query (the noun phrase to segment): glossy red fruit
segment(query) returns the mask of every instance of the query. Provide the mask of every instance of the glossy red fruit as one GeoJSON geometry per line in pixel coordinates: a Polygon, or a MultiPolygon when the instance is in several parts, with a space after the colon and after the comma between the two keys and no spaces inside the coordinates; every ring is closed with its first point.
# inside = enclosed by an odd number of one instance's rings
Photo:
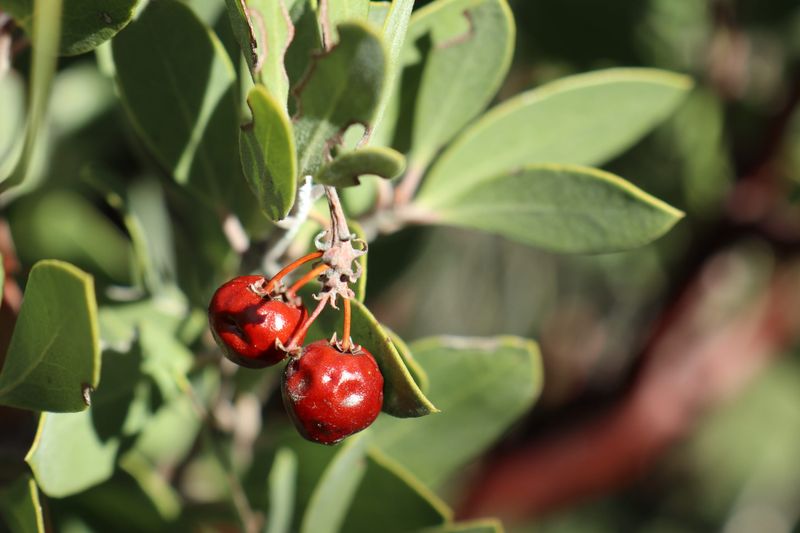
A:
{"type": "Polygon", "coordinates": [[[355,353],[343,353],[323,339],[308,345],[298,358],[292,359],[285,368],[282,383],[282,394],[285,407],[300,434],[308,440],[324,444],[335,444],[348,436],[366,428],[375,420],[381,409],[383,401],[383,377],[373,356],[366,350],[362,348],[355,353]]]}
{"type": "Polygon", "coordinates": [[[211,300],[209,307],[209,323],[213,336],[227,358],[240,365],[251,368],[260,368],[278,363],[288,355],[276,346],[276,340],[280,340],[282,344],[287,344],[295,331],[307,316],[305,308],[301,305],[295,306],[259,293],[258,289],[262,288],[266,280],[261,276],[240,276],[229,281],[218,288],[211,300]]]}

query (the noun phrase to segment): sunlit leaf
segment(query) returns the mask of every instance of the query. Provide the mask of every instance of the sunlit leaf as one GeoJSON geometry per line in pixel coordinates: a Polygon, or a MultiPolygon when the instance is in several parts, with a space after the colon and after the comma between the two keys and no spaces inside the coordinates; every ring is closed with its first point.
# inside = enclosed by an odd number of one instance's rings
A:
{"type": "Polygon", "coordinates": [[[454,197],[426,195],[418,200],[421,209],[430,210],[430,222],[477,229],[501,235],[519,242],[559,252],[582,253],[610,252],[634,248],[648,243],[663,235],[683,216],[682,212],[651,196],[621,178],[600,170],[569,165],[537,164],[497,175],[454,197]]]}
{"type": "Polygon", "coordinates": [[[371,428],[371,444],[409,470],[426,486],[436,490],[458,468],[490,446],[512,423],[532,406],[541,388],[541,365],[538,348],[532,341],[515,337],[479,338],[439,337],[416,342],[411,345],[411,351],[430,377],[430,395],[443,412],[436,415],[414,420],[400,420],[381,416],[371,428]]]}
{"type": "Polygon", "coordinates": [[[31,271],[25,291],[24,299],[10,343],[6,360],[0,375],[0,404],[35,410],[63,412],[82,411],[89,405],[91,390],[97,386],[100,374],[100,353],[94,287],[92,277],[69,264],[52,260],[38,262],[31,271]]]}
{"type": "Polygon", "coordinates": [[[534,163],[568,163],[592,166],[604,163],[630,146],[670,114],[684,98],[692,83],[687,77],[653,69],[613,69],[568,77],[516,96],[493,109],[466,129],[436,162],[428,175],[420,192],[421,197],[455,196],[498,174],[534,163]]]}

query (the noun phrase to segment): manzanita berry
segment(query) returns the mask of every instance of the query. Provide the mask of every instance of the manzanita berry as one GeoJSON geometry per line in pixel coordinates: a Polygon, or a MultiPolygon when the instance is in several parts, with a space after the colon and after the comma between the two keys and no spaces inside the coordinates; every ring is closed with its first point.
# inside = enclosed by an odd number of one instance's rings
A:
{"type": "Polygon", "coordinates": [[[308,315],[303,305],[292,305],[263,292],[264,280],[263,276],[240,276],[229,281],[218,288],[211,300],[209,307],[209,321],[212,334],[226,357],[237,364],[252,368],[259,368],[276,364],[285,358],[287,354],[277,346],[276,339],[286,345],[294,333],[308,315]]]}
{"type": "Polygon", "coordinates": [[[285,407],[300,434],[308,440],[324,444],[335,444],[348,436],[366,428],[377,418],[383,403],[383,377],[373,356],[364,347],[344,353],[325,340],[312,343],[304,348],[300,356],[291,360],[285,368],[282,383],[282,394],[285,407]]]}

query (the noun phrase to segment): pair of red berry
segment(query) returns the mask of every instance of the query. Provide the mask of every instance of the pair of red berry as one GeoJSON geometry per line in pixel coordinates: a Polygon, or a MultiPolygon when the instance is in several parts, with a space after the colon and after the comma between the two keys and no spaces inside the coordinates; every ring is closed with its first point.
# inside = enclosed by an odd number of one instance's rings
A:
{"type": "Polygon", "coordinates": [[[241,276],[228,281],[215,292],[209,307],[209,320],[212,334],[226,357],[237,364],[250,368],[260,368],[276,364],[289,357],[289,361],[284,370],[281,385],[283,401],[289,415],[301,435],[312,441],[325,444],[335,444],[350,435],[368,427],[378,416],[383,403],[383,378],[373,356],[365,348],[353,346],[349,341],[344,345],[323,340],[314,342],[295,352],[292,345],[302,345],[309,322],[308,312],[290,290],[288,295],[272,294],[272,284],[260,276],[241,276]]]}

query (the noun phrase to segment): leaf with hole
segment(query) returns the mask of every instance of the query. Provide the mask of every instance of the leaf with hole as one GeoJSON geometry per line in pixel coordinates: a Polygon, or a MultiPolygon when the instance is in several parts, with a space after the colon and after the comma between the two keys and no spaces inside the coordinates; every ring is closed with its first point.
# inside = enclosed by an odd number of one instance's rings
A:
{"type": "Polygon", "coordinates": [[[391,148],[379,147],[367,147],[342,154],[320,169],[315,177],[315,181],[322,184],[338,187],[356,186],[360,184],[359,177],[365,175],[375,175],[387,179],[391,179],[401,174],[405,168],[405,159],[403,155],[391,148]]]}
{"type": "Polygon", "coordinates": [[[339,27],[339,40],[330,51],[316,58],[307,75],[296,89],[298,105],[294,125],[300,175],[314,175],[330,156],[332,148],[340,143],[342,135],[352,124],[362,124],[369,130],[385,82],[386,70],[386,56],[380,36],[366,23],[347,22],[339,27]]]}
{"type": "Polygon", "coordinates": [[[629,147],[672,113],[683,100],[691,86],[691,80],[685,76],[652,69],[611,69],[567,77],[513,97],[490,111],[466,129],[435,163],[426,177],[420,192],[421,197],[455,196],[498,174],[533,163],[566,163],[593,166],[604,163],[629,147]]]}
{"type": "Polygon", "coordinates": [[[290,12],[294,4],[302,3],[302,0],[225,0],[232,28],[241,48],[252,78],[255,83],[264,85],[279,104],[285,111],[289,87],[289,80],[284,64],[286,52],[294,36],[294,25],[290,12]]]}
{"type": "Polygon", "coordinates": [[[248,94],[247,102],[252,114],[252,122],[242,127],[239,138],[241,160],[244,174],[250,186],[255,193],[262,211],[270,218],[276,221],[286,217],[295,202],[297,175],[297,165],[293,132],[291,123],[282,106],[266,90],[263,86],[256,85],[248,94]]]}
{"type": "Polygon", "coordinates": [[[409,167],[424,169],[439,149],[455,135],[487,105],[498,89],[508,70],[512,56],[515,32],[512,14],[505,0],[442,0],[428,5],[412,14],[405,39],[399,95],[404,111],[395,144],[402,151],[409,151],[409,167]]]}
{"type": "Polygon", "coordinates": [[[69,264],[47,259],[36,264],[31,271],[25,290],[24,298],[0,377],[0,404],[40,411],[68,412],[85,410],[89,403],[91,390],[97,386],[100,373],[100,354],[94,284],[90,275],[69,264]]]}

